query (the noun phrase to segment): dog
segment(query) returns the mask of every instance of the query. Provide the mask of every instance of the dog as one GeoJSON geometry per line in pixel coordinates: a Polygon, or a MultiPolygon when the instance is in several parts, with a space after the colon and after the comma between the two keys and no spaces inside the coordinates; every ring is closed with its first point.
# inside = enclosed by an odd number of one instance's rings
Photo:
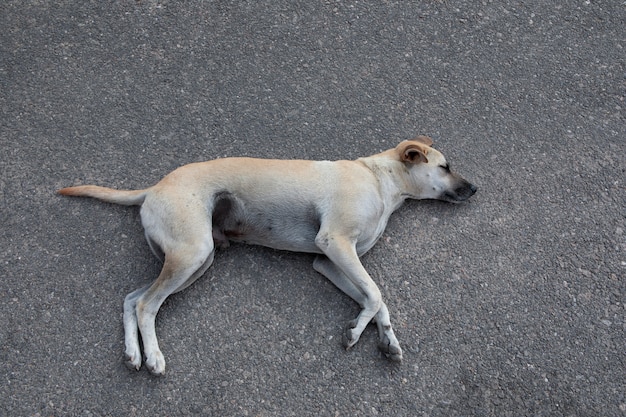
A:
{"type": "Polygon", "coordinates": [[[369,322],[375,321],[379,334],[379,348],[392,361],[402,361],[402,350],[392,328],[388,309],[377,286],[362,265],[359,258],[371,248],[382,235],[391,214],[407,199],[436,199],[455,203],[467,200],[477,191],[477,187],[453,172],[442,153],[433,148],[430,137],[420,136],[384,152],[350,161],[271,160],[250,158],[225,158],[182,166],[166,176],[154,186],[141,190],[118,190],[92,185],[63,188],[57,192],[66,196],[86,196],[121,205],[140,205],[141,220],[149,247],[163,263],[162,271],[154,282],[127,295],[124,302],[125,357],[128,368],[139,370],[142,362],[139,335],[143,342],[146,368],[155,376],[165,373],[165,361],[156,337],[155,318],[160,307],[167,297],[186,288],[204,274],[214,260],[215,247],[226,247],[230,241],[261,245],[276,249],[317,254],[312,266],[361,306],[360,314],[348,326],[343,336],[343,343],[347,350],[356,343],[369,322]]]}

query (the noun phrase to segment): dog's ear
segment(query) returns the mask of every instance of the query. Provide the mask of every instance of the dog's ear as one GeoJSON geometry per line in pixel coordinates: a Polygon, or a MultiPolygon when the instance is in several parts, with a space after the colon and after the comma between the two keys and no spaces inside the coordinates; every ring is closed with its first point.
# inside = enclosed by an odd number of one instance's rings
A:
{"type": "Polygon", "coordinates": [[[412,141],[404,141],[396,148],[398,152],[401,161],[403,162],[416,164],[419,163],[427,163],[428,161],[427,155],[428,153],[427,145],[420,142],[412,141]]]}
{"type": "Polygon", "coordinates": [[[422,135],[420,135],[416,137],[412,140],[425,144],[427,146],[432,146],[433,142],[433,141],[430,137],[422,135]]]}

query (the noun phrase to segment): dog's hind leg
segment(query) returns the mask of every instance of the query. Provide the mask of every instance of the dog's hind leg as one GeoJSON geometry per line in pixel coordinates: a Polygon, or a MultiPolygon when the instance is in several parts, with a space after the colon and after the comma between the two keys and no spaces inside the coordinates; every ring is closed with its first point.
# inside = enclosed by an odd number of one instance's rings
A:
{"type": "Polygon", "coordinates": [[[163,263],[165,259],[165,256],[163,251],[157,243],[152,239],[150,235],[146,232],[145,235],[146,241],[147,241],[150,248],[154,255],[163,263]]]}
{"type": "Polygon", "coordinates": [[[200,268],[193,273],[191,277],[173,292],[176,293],[182,291],[191,285],[204,274],[213,262],[215,253],[214,248],[210,253],[208,257],[200,268]]]}
{"type": "MultiPolygon", "coordinates": [[[[146,286],[134,291],[126,296],[124,303],[124,316],[123,320],[125,333],[125,347],[126,365],[131,369],[139,370],[141,366],[142,358],[139,340],[137,312],[137,300],[150,288],[152,284],[146,286]]],[[[214,258],[214,249],[200,268],[193,273],[190,277],[173,292],[178,292],[183,290],[192,284],[205,273],[212,263],[214,258]]]]}
{"type": "MultiPolygon", "coordinates": [[[[213,243],[210,233],[204,241],[179,244],[165,255],[165,260],[162,271],[153,284],[135,297],[129,296],[131,301],[135,298],[135,310],[138,327],[141,333],[146,359],[145,363],[149,371],[156,375],[162,375],[165,370],[165,361],[158,344],[155,327],[156,314],[162,304],[168,296],[187,287],[207,269],[212,259],[213,243]]],[[[130,345],[133,345],[133,332],[127,328],[126,338],[131,340],[130,345]]],[[[129,357],[129,364],[134,365],[136,361],[132,363],[129,357]]]]}
{"type": "MultiPolygon", "coordinates": [[[[365,301],[365,296],[346,276],[332,261],[325,256],[321,255],[316,257],[313,265],[314,269],[326,277],[336,286],[355,301],[363,308],[365,301]]],[[[401,361],[402,357],[402,351],[392,328],[387,307],[383,301],[381,306],[374,318],[379,332],[379,349],[390,359],[394,361],[401,361]]]]}
{"type": "Polygon", "coordinates": [[[138,325],[136,311],[137,299],[147,291],[151,284],[134,291],[127,295],[124,302],[124,311],[123,320],[125,335],[125,346],[126,366],[132,369],[139,370],[142,361],[142,357],[139,340],[138,325]]]}

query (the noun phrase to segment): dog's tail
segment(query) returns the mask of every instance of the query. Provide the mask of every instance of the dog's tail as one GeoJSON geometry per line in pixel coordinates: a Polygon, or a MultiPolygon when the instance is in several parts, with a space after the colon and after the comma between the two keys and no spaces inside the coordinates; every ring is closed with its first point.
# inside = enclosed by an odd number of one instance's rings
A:
{"type": "Polygon", "coordinates": [[[107,202],[125,205],[141,205],[145,199],[149,189],[139,190],[119,190],[93,185],[84,185],[82,186],[69,187],[58,190],[59,194],[67,196],[77,196],[92,197],[107,202]]]}

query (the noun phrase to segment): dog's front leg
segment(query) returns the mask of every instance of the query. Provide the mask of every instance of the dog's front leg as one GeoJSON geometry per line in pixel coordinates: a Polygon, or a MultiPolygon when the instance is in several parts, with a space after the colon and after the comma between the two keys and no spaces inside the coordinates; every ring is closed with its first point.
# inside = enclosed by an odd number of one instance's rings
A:
{"type": "Polygon", "coordinates": [[[393,330],[391,325],[389,312],[385,303],[383,303],[375,318],[379,334],[379,348],[385,355],[385,356],[393,361],[400,362],[402,361],[402,350],[393,330]]]}
{"type": "Polygon", "coordinates": [[[316,244],[340,271],[346,276],[350,283],[355,288],[349,287],[351,292],[361,294],[359,303],[362,307],[362,311],[356,319],[350,322],[345,334],[344,344],[346,348],[350,348],[359,341],[360,336],[368,324],[380,310],[383,303],[380,291],[367,272],[362,265],[356,251],[356,243],[350,239],[344,236],[325,233],[321,231],[316,238],[316,244]]]}
{"type": "MultiPolygon", "coordinates": [[[[346,294],[363,307],[365,300],[364,295],[333,262],[325,256],[319,255],[315,260],[313,265],[314,269],[326,277],[335,285],[346,294]]],[[[402,360],[402,350],[392,328],[388,309],[383,301],[381,306],[374,318],[377,324],[379,335],[379,349],[384,353],[387,358],[398,362],[402,360]]]]}

